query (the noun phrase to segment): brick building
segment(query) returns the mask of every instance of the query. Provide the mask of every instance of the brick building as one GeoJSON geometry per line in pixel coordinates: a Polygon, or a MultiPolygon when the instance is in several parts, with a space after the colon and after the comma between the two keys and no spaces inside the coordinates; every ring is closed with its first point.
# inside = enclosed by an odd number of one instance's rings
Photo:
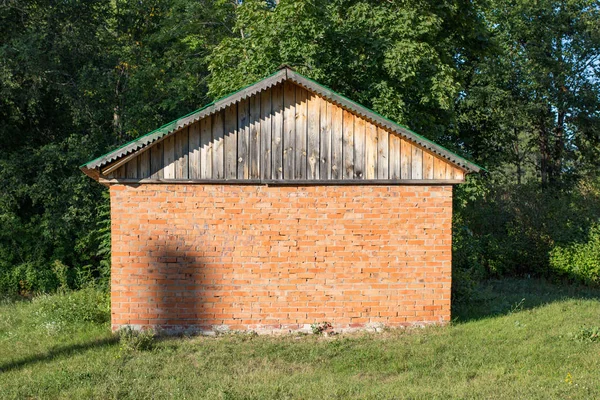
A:
{"type": "Polygon", "coordinates": [[[399,326],[450,321],[452,186],[481,168],[419,135],[359,105],[284,66],[271,76],[148,134],[82,166],[83,172],[110,188],[112,223],[112,326],[155,327],[170,330],[209,331],[215,329],[255,330],[259,332],[276,332],[305,329],[310,323],[328,321],[339,331],[375,325],[399,326]]]}

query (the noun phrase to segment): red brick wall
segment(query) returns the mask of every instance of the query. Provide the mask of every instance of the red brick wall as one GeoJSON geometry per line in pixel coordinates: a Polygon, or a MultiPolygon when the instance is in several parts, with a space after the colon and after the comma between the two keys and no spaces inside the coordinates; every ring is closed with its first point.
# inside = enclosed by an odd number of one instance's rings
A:
{"type": "Polygon", "coordinates": [[[302,329],[314,322],[329,321],[338,331],[378,324],[389,326],[400,326],[418,323],[442,323],[450,320],[452,186],[327,186],[283,187],[223,185],[146,184],[137,186],[111,185],[112,236],[112,326],[133,325],[137,327],[158,326],[169,329],[187,328],[206,331],[218,327],[239,330],[251,329],[264,332],[302,329]]]}

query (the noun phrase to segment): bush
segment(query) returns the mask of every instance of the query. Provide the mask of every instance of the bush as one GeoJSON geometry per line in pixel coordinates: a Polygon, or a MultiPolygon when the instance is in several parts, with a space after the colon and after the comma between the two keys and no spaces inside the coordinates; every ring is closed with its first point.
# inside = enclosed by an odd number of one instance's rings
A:
{"type": "Polygon", "coordinates": [[[86,323],[95,323],[100,324],[110,322],[110,299],[108,293],[91,287],[77,291],[71,291],[61,292],[51,295],[42,295],[33,298],[32,302],[38,322],[44,324],[52,323],[63,324],[86,323]]]}
{"type": "Polygon", "coordinates": [[[154,344],[155,334],[154,330],[145,330],[139,331],[135,330],[130,327],[124,327],[119,330],[118,334],[120,345],[120,351],[124,352],[141,351],[151,350],[154,344]]]}
{"type": "Polygon", "coordinates": [[[550,264],[554,272],[559,275],[566,276],[575,280],[589,284],[600,284],[600,221],[590,229],[587,241],[580,243],[575,243],[564,246],[556,246],[550,253],[550,264]]]}
{"type": "Polygon", "coordinates": [[[597,279],[597,248],[590,230],[600,219],[600,180],[576,182],[565,187],[543,188],[537,183],[518,185],[502,185],[490,183],[488,187],[478,187],[475,195],[470,184],[456,189],[454,222],[453,261],[456,295],[469,290],[469,279],[509,276],[537,276],[550,277],[560,275],[587,277],[584,281],[590,283],[597,279]],[[456,279],[467,279],[466,286],[456,279]]]}

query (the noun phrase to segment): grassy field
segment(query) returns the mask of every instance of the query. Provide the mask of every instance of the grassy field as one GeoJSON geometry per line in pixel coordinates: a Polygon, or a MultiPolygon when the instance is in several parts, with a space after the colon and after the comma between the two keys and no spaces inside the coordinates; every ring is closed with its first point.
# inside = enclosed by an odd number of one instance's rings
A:
{"type": "Polygon", "coordinates": [[[3,303],[0,311],[0,399],[44,398],[96,398],[141,399],[145,398],[268,399],[331,399],[364,398],[372,399],[421,398],[591,399],[600,397],[600,340],[592,332],[600,324],[600,292],[573,286],[556,286],[536,280],[491,281],[479,289],[479,299],[455,312],[457,319],[451,326],[389,331],[381,334],[346,335],[329,338],[314,336],[259,337],[247,335],[226,335],[215,338],[199,337],[171,338],[153,341],[147,350],[134,350],[135,341],[118,341],[109,331],[105,306],[98,308],[98,294],[94,292],[46,297],[31,302],[3,303]]]}

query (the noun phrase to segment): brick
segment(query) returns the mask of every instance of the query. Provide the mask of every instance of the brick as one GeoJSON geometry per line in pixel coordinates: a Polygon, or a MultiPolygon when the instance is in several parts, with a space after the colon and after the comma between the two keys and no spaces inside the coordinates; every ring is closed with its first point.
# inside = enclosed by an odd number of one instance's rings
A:
{"type": "Polygon", "coordinates": [[[114,330],[127,323],[148,327],[210,327],[214,325],[229,325],[230,329],[258,329],[266,332],[281,329],[301,329],[304,325],[319,321],[330,321],[336,329],[362,327],[369,323],[380,323],[387,326],[404,326],[416,323],[445,323],[450,321],[452,188],[439,186],[361,186],[275,187],[261,186],[157,184],[140,186],[111,185],[112,239],[112,326],[114,330]]]}

